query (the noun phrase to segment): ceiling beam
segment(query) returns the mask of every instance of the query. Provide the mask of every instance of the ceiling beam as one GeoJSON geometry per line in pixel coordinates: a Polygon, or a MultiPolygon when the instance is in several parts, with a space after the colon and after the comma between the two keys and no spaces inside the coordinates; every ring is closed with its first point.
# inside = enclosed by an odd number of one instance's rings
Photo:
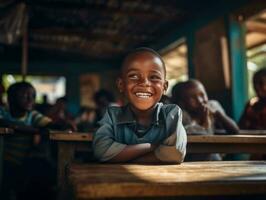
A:
{"type": "Polygon", "coordinates": [[[263,23],[256,21],[251,20],[246,22],[247,31],[250,32],[256,32],[266,34],[266,23],[263,23]]]}
{"type": "Polygon", "coordinates": [[[121,41],[121,37],[126,40],[130,40],[142,42],[143,41],[152,40],[156,38],[152,35],[144,34],[124,34],[122,37],[120,32],[116,30],[100,29],[88,30],[88,31],[68,29],[58,28],[42,28],[40,29],[32,29],[30,30],[30,34],[34,37],[42,36],[49,37],[79,37],[89,39],[101,40],[105,40],[107,39],[115,42],[117,41],[121,41]]]}
{"type": "Polygon", "coordinates": [[[68,3],[64,2],[64,4],[60,3],[60,4],[51,3],[47,4],[48,3],[42,4],[44,3],[29,4],[29,9],[33,11],[47,13],[65,12],[74,13],[77,11],[80,13],[93,15],[96,14],[100,14],[101,16],[112,15],[136,17],[144,19],[152,19],[169,20],[173,21],[181,19],[180,18],[180,16],[183,16],[187,13],[183,12],[185,11],[179,10],[175,7],[170,7],[156,6],[156,10],[151,8],[152,9],[141,9],[141,5],[139,8],[127,9],[121,8],[100,6],[90,5],[76,6],[78,5],[72,5],[72,3],[68,3]]]}
{"type": "Polygon", "coordinates": [[[113,47],[110,43],[109,47],[104,48],[100,48],[99,47],[97,51],[91,51],[91,49],[96,49],[91,47],[99,44],[94,43],[87,43],[86,45],[82,45],[73,43],[69,43],[53,42],[49,41],[49,42],[42,41],[44,42],[38,42],[30,41],[29,46],[31,47],[43,49],[51,49],[60,51],[58,52],[76,53],[92,57],[105,58],[111,58],[126,50],[126,49],[121,48],[121,46],[119,46],[113,47]]]}

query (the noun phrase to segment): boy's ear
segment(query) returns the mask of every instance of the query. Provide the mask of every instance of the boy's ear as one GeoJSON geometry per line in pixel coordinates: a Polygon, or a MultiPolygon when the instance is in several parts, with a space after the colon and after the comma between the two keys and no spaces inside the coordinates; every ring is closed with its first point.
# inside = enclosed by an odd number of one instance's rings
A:
{"type": "Polygon", "coordinates": [[[122,78],[118,78],[116,82],[117,86],[118,89],[121,94],[124,90],[123,87],[124,89],[123,85],[123,81],[122,78]]]}
{"type": "Polygon", "coordinates": [[[164,92],[166,92],[168,88],[168,82],[169,81],[165,80],[164,85],[164,92]]]}

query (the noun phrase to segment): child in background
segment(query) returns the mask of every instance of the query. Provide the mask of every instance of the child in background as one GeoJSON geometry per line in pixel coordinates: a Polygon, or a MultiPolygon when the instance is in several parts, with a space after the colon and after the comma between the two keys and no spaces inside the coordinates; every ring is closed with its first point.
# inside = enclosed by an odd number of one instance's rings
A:
{"type": "MultiPolygon", "coordinates": [[[[204,87],[198,80],[191,80],[184,82],[177,83],[174,87],[172,91],[172,102],[180,106],[183,111],[183,124],[188,134],[214,134],[216,129],[224,129],[227,133],[234,134],[238,133],[239,129],[235,122],[227,115],[221,106],[217,101],[213,100],[208,100],[208,97],[204,87]]],[[[187,156],[187,160],[221,160],[220,154],[213,154],[209,155],[205,154],[191,154],[187,156]]]]}
{"type": "Polygon", "coordinates": [[[92,131],[95,127],[95,123],[96,113],[94,108],[88,107],[81,107],[78,115],[75,120],[75,122],[77,126],[77,130],[80,132],[88,132],[92,131]]]}
{"type": "Polygon", "coordinates": [[[165,80],[166,74],[165,64],[158,53],[151,49],[145,48],[140,48],[128,54],[124,60],[122,65],[120,77],[117,82],[119,91],[124,94],[128,102],[127,106],[119,107],[109,107],[106,112],[100,123],[100,127],[94,135],[93,142],[94,154],[98,160],[108,162],[128,162],[151,163],[160,163],[164,162],[171,163],[181,163],[185,157],[186,147],[186,133],[183,127],[182,122],[181,110],[175,105],[164,105],[158,101],[160,100],[169,83],[165,80]]]}
{"type": "Polygon", "coordinates": [[[239,124],[240,128],[245,129],[254,129],[265,130],[266,128],[266,68],[262,68],[254,74],[253,79],[253,85],[257,96],[253,98],[248,102],[242,115],[239,124]]]}
{"type": "MultiPolygon", "coordinates": [[[[67,124],[71,125],[71,129],[76,130],[77,130],[76,123],[75,125],[74,119],[71,114],[67,109],[67,107],[68,99],[65,97],[61,97],[57,99],[55,104],[51,107],[47,113],[46,113],[48,117],[52,119],[53,121],[54,122],[61,125],[62,126],[66,121],[67,123],[67,124]]],[[[64,127],[65,130],[68,127],[64,127]]],[[[58,128],[60,128],[59,126],[58,128]]]]}
{"type": "Polygon", "coordinates": [[[102,118],[105,113],[108,106],[116,106],[114,95],[109,91],[105,89],[101,89],[95,93],[93,97],[96,105],[96,121],[98,121],[102,118]]]}
{"type": "Polygon", "coordinates": [[[6,127],[13,128],[16,134],[5,138],[4,149],[4,191],[7,200],[11,190],[21,197],[22,196],[27,200],[29,196],[29,184],[33,187],[31,192],[38,191],[37,194],[43,196],[38,199],[45,198],[51,198],[52,193],[52,179],[55,178],[55,174],[53,174],[53,170],[47,161],[41,158],[33,159],[30,156],[33,147],[39,144],[41,141],[40,133],[42,133],[46,130],[43,128],[53,128],[54,124],[51,119],[34,110],[33,109],[35,101],[36,91],[30,83],[24,82],[19,82],[10,86],[7,91],[9,108],[0,107],[0,127],[6,127]]]}
{"type": "MultiPolygon", "coordinates": [[[[255,73],[253,77],[253,85],[257,96],[253,98],[248,102],[242,115],[239,122],[239,125],[241,129],[249,129],[266,130],[266,68],[262,68],[255,73]]],[[[253,154],[250,158],[252,160],[266,160],[266,155],[257,154],[253,154]]]]}

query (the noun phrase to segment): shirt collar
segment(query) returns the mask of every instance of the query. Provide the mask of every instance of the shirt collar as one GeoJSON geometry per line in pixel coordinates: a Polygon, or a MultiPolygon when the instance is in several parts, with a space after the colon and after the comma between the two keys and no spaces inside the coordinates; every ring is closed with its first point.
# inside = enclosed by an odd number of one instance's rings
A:
{"type": "MultiPolygon", "coordinates": [[[[126,106],[122,108],[122,112],[118,115],[117,124],[127,124],[136,123],[136,120],[134,115],[128,103],[126,106]]],[[[154,124],[159,125],[160,119],[160,114],[161,108],[163,104],[161,103],[157,103],[156,106],[155,111],[153,115],[153,119],[151,124],[154,124]]]]}

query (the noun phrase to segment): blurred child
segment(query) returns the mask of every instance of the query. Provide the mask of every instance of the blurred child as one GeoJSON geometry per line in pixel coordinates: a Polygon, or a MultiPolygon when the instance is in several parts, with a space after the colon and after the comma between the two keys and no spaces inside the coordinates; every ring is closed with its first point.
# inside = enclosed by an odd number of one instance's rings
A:
{"type": "MultiPolygon", "coordinates": [[[[240,119],[239,124],[240,128],[245,129],[251,129],[266,130],[266,68],[262,68],[255,73],[253,77],[253,85],[257,96],[253,98],[247,103],[244,111],[240,119]]],[[[255,160],[264,160],[266,159],[266,155],[255,154],[250,157],[250,159],[255,160]]]]}
{"type": "MultiPolygon", "coordinates": [[[[226,132],[231,134],[238,133],[238,127],[234,121],[227,115],[221,106],[217,101],[213,100],[208,100],[208,97],[204,87],[198,80],[190,80],[183,82],[177,83],[174,87],[172,91],[172,102],[180,106],[183,111],[183,124],[188,134],[214,134],[216,129],[224,129],[226,132]]],[[[216,154],[206,155],[208,154],[196,154],[194,155],[190,155],[186,158],[189,160],[221,160],[220,155],[216,154]]]]}
{"type": "Polygon", "coordinates": [[[105,113],[108,106],[118,105],[115,103],[115,99],[112,93],[109,91],[105,89],[101,89],[95,93],[94,96],[94,100],[97,107],[96,108],[96,121],[98,121],[102,118],[105,113]]]}
{"type": "MultiPolygon", "coordinates": [[[[57,99],[55,104],[51,107],[47,113],[47,116],[53,120],[53,122],[54,122],[62,126],[57,128],[62,128],[63,123],[64,124],[66,125],[65,121],[69,125],[72,130],[77,130],[76,123],[75,125],[74,119],[70,112],[67,110],[67,106],[68,100],[66,97],[61,97],[57,99]]],[[[67,127],[63,127],[63,129],[67,129],[67,127]]]]}
{"type": "Polygon", "coordinates": [[[51,108],[52,106],[52,105],[48,103],[48,97],[45,93],[42,97],[42,103],[38,104],[35,104],[35,108],[36,110],[44,115],[48,115],[47,114],[51,108]]]}
{"type": "Polygon", "coordinates": [[[239,126],[243,129],[254,129],[265,130],[266,128],[266,68],[262,68],[254,74],[253,79],[253,85],[257,96],[253,98],[247,103],[244,111],[240,119],[239,126]]]}
{"type": "Polygon", "coordinates": [[[181,163],[185,157],[186,147],[186,133],[183,127],[182,122],[181,110],[175,105],[163,105],[159,100],[168,87],[168,83],[165,79],[166,75],[165,65],[162,59],[158,53],[151,49],[145,48],[139,48],[128,54],[124,60],[122,65],[120,77],[117,82],[119,91],[124,94],[128,102],[127,106],[121,107],[109,107],[106,112],[100,123],[100,127],[94,135],[93,142],[93,146],[95,155],[100,161],[109,162],[129,162],[152,163],[160,163],[164,162],[171,163],[181,163]]]}
{"type": "Polygon", "coordinates": [[[10,86],[7,91],[9,108],[0,107],[0,127],[6,127],[13,128],[16,134],[5,138],[4,149],[4,191],[7,199],[11,190],[20,196],[26,195],[25,192],[29,190],[29,185],[33,186],[32,191],[39,190],[39,194],[44,198],[51,194],[52,194],[52,184],[51,180],[55,180],[55,174],[52,174],[52,169],[48,162],[42,158],[32,159],[30,156],[34,146],[40,144],[41,140],[40,133],[44,132],[46,128],[53,128],[54,124],[51,119],[34,110],[33,109],[35,101],[36,91],[30,83],[24,82],[19,82],[10,86]],[[31,184],[33,179],[35,184],[31,184]],[[43,188],[40,188],[42,184],[43,188]]]}
{"type": "Polygon", "coordinates": [[[95,121],[96,115],[95,110],[94,108],[86,107],[81,107],[81,108],[77,117],[75,120],[76,125],[79,132],[88,132],[94,129],[95,127],[95,121]]]}

